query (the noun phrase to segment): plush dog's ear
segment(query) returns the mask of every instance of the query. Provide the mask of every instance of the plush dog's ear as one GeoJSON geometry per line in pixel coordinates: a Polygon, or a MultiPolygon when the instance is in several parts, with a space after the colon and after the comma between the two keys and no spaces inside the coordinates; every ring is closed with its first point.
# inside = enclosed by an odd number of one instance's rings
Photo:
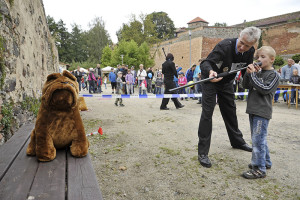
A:
{"type": "Polygon", "coordinates": [[[63,72],[63,76],[65,76],[69,78],[74,81],[76,81],[76,77],[67,71],[65,69],[63,72]]]}
{"type": "Polygon", "coordinates": [[[62,75],[59,73],[54,73],[47,76],[47,82],[54,80],[60,77],[62,75]]]}

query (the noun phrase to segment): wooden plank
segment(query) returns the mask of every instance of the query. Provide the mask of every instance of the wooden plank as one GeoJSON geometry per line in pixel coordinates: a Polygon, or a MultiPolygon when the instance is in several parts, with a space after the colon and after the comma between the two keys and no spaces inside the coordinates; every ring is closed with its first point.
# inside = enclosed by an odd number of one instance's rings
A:
{"type": "Polygon", "coordinates": [[[96,177],[96,175],[92,166],[92,165],[89,153],[86,157],[80,158],[76,158],[71,156],[69,151],[67,154],[68,168],[68,173],[67,175],[68,179],[67,183],[68,185],[68,194],[67,196],[69,200],[100,200],[102,199],[102,195],[96,177]]]}
{"type": "Polygon", "coordinates": [[[40,162],[39,165],[38,169],[29,194],[30,199],[56,200],[65,200],[65,196],[66,166],[66,151],[64,150],[57,150],[57,154],[55,159],[53,161],[47,162],[40,162]]]}
{"type": "Polygon", "coordinates": [[[33,123],[29,124],[27,124],[22,126],[6,143],[1,146],[0,147],[0,182],[6,172],[9,168],[14,160],[17,156],[29,138],[30,134],[34,127],[33,123]]]}
{"type": "Polygon", "coordinates": [[[2,179],[0,183],[0,199],[7,200],[26,200],[36,172],[38,167],[37,157],[30,157],[26,155],[26,149],[29,142],[29,139],[18,155],[5,175],[2,179]]]}

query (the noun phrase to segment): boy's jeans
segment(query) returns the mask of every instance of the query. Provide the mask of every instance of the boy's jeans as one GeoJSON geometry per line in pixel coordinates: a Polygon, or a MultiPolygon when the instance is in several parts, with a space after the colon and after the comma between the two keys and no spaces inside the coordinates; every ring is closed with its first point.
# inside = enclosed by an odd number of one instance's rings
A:
{"type": "Polygon", "coordinates": [[[249,113],[250,129],[251,129],[252,145],[253,149],[251,162],[252,166],[257,166],[261,171],[266,172],[266,165],[272,166],[272,163],[270,159],[269,151],[266,138],[267,138],[267,130],[269,122],[269,119],[264,118],[256,115],[250,114],[249,113]]]}

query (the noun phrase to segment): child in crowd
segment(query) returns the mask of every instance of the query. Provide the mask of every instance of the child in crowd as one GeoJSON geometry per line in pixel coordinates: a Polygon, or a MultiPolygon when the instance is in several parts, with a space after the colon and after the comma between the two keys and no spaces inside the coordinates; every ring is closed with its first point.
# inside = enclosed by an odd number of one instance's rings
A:
{"type": "Polygon", "coordinates": [[[107,84],[106,86],[107,82],[107,76],[105,74],[104,79],[105,90],[106,88],[107,90],[107,84]]]}
{"type": "Polygon", "coordinates": [[[247,171],[242,174],[244,178],[251,179],[263,178],[266,177],[266,169],[270,169],[272,165],[270,158],[269,151],[267,143],[267,132],[269,121],[272,115],[272,100],[276,91],[280,78],[272,66],[275,59],[276,53],[272,47],[268,46],[264,46],[257,50],[258,61],[262,63],[261,68],[257,65],[251,64],[248,66],[246,74],[244,75],[243,86],[244,88],[249,90],[246,113],[250,114],[249,115],[250,126],[252,141],[252,147],[253,147],[251,163],[247,166],[252,170],[247,171]]]}
{"type": "Polygon", "coordinates": [[[145,79],[141,82],[140,87],[142,91],[142,94],[145,95],[146,95],[147,87],[147,79],[145,79]]]}
{"type": "MultiPolygon", "coordinates": [[[[184,77],[184,72],[179,72],[178,84],[179,86],[183,86],[187,84],[187,80],[185,76],[184,77]]],[[[182,88],[180,89],[178,94],[186,94],[186,92],[185,88],[182,88]]],[[[187,99],[189,98],[185,97],[186,100],[189,100],[187,99]]],[[[183,100],[182,96],[181,99],[182,100],[183,100]]]]}
{"type": "Polygon", "coordinates": [[[101,77],[98,77],[97,80],[97,93],[101,93],[102,92],[101,89],[102,81],[101,77]]]}
{"type": "Polygon", "coordinates": [[[155,83],[155,94],[162,94],[162,89],[161,91],[163,83],[162,73],[160,69],[157,73],[157,75],[155,83]]]}
{"type": "MultiPolygon", "coordinates": [[[[296,69],[293,70],[293,75],[291,77],[289,81],[294,84],[299,84],[300,82],[300,76],[298,74],[298,70],[296,69]]],[[[295,103],[295,97],[297,98],[299,97],[296,97],[296,91],[291,91],[291,104],[294,105],[295,103]]]]}
{"type": "MultiPolygon", "coordinates": [[[[123,84],[124,82],[122,80],[123,73],[120,71],[117,73],[118,77],[116,81],[117,85],[116,83],[116,94],[120,94],[118,95],[124,94],[124,89],[123,84]]],[[[119,104],[122,108],[124,105],[122,99],[123,98],[116,98],[115,105],[118,106],[118,101],[119,103],[119,104]]]]}

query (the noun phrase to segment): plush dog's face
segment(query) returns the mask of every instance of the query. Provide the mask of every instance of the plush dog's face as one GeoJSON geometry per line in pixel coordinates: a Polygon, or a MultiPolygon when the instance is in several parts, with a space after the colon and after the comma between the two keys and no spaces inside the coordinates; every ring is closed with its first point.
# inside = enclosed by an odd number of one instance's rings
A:
{"type": "Polygon", "coordinates": [[[68,110],[73,108],[77,105],[78,93],[79,93],[78,84],[75,77],[73,75],[66,71],[64,71],[63,74],[57,73],[50,74],[47,78],[47,80],[43,88],[43,91],[42,102],[44,106],[49,107],[54,110],[68,110]]]}

